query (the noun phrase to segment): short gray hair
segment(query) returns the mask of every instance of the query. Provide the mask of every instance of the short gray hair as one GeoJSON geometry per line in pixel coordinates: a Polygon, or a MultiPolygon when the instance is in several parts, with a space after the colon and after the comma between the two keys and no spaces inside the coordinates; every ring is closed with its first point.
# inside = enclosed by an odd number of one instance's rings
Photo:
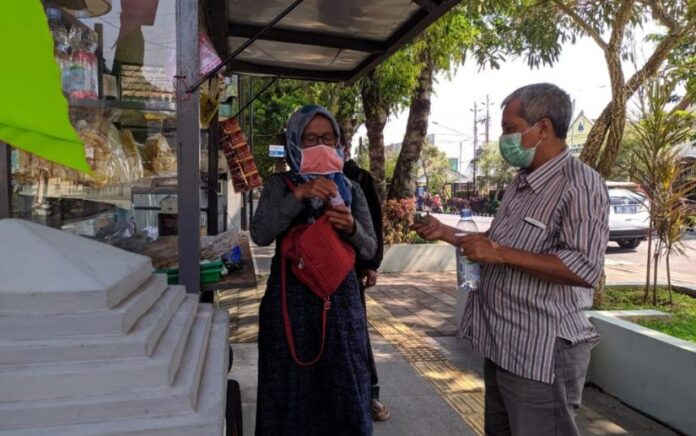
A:
{"type": "Polygon", "coordinates": [[[501,105],[502,109],[514,100],[519,100],[520,103],[518,115],[531,125],[535,124],[544,118],[548,118],[552,123],[555,133],[558,138],[565,139],[571,120],[573,109],[570,97],[566,92],[557,86],[549,83],[539,83],[522,87],[516,90],[504,99],[501,105]]]}

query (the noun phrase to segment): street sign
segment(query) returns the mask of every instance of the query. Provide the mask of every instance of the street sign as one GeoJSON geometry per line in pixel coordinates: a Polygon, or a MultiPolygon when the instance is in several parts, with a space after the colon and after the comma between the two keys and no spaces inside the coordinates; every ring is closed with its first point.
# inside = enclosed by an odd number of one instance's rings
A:
{"type": "Polygon", "coordinates": [[[269,145],[269,157],[276,158],[284,158],[285,156],[285,150],[283,145],[269,145]]]}

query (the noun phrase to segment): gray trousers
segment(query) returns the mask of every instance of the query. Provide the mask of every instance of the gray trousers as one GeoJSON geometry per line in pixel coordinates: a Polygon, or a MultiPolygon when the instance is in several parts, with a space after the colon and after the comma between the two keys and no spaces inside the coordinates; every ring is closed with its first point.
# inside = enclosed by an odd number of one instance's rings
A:
{"type": "Polygon", "coordinates": [[[582,392],[590,358],[591,344],[582,342],[572,346],[570,342],[559,338],[555,342],[554,358],[555,379],[552,385],[516,376],[487,359],[484,364],[485,382],[485,435],[490,436],[569,436],[580,435],[574,419],[574,410],[580,407],[582,392]]]}

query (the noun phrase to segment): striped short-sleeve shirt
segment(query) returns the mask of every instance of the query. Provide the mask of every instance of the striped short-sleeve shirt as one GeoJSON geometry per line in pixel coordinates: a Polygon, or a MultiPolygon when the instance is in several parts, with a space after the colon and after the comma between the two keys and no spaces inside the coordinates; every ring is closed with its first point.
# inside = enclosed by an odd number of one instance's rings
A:
{"type": "MultiPolygon", "coordinates": [[[[575,343],[586,341],[597,341],[599,337],[582,311],[592,306],[593,289],[557,284],[542,280],[510,266],[482,264],[480,288],[469,293],[459,329],[459,337],[470,340],[475,349],[504,369],[518,376],[551,384],[554,379],[553,351],[556,338],[560,337],[575,343]]],[[[609,199],[605,183],[597,173],[566,151],[532,172],[521,171],[506,191],[497,214],[489,231],[489,238],[501,245],[533,253],[556,255],[569,269],[586,282],[594,286],[599,282],[604,266],[604,255],[609,236],[608,223],[609,199]]]]}

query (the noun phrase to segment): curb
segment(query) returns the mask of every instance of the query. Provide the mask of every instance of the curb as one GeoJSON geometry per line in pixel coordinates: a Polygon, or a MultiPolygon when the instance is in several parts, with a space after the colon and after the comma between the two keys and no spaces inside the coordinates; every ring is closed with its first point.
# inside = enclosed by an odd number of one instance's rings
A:
{"type": "MultiPolygon", "coordinates": [[[[605,288],[615,289],[618,288],[641,288],[645,286],[645,281],[626,281],[624,282],[607,282],[604,287],[605,288]]],[[[688,284],[676,284],[672,283],[672,289],[677,292],[689,295],[696,298],[696,284],[692,285],[688,284]]],[[[657,284],[658,287],[667,287],[667,282],[663,281],[658,281],[657,284]]]]}

